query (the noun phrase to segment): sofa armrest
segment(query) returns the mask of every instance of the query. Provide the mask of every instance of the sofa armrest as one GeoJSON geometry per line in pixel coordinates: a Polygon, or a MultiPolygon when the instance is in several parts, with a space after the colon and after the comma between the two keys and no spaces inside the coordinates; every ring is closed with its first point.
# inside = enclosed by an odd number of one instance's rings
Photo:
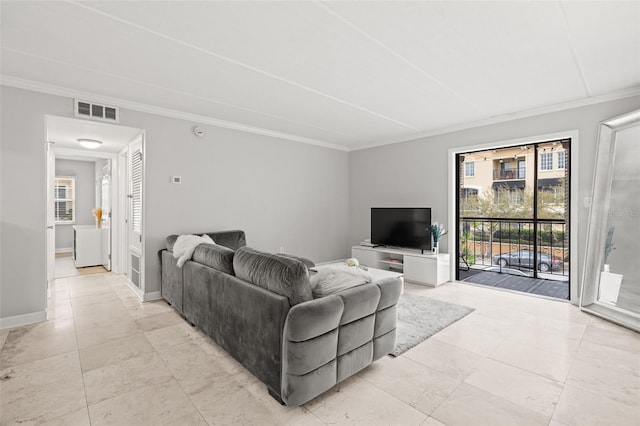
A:
{"type": "Polygon", "coordinates": [[[304,403],[326,391],[336,384],[337,368],[338,327],[344,310],[343,300],[338,296],[333,295],[324,298],[316,299],[293,306],[288,313],[283,332],[283,350],[281,400],[287,405],[296,406],[304,403]]]}
{"type": "Polygon", "coordinates": [[[183,272],[182,268],[177,267],[177,259],[173,258],[172,253],[166,250],[160,250],[161,266],[161,296],[181,314],[183,314],[183,289],[184,285],[183,272]]]}

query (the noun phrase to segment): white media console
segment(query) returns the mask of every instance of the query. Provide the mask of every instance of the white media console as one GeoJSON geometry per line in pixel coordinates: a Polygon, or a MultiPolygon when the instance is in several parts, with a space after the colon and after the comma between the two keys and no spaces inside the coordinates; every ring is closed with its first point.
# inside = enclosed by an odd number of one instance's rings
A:
{"type": "Polygon", "coordinates": [[[430,253],[423,254],[418,251],[403,250],[380,247],[352,246],[352,257],[356,258],[363,265],[377,269],[401,271],[404,276],[404,280],[424,285],[435,286],[442,284],[448,281],[450,276],[449,265],[449,254],[443,253],[437,255],[430,253]]]}

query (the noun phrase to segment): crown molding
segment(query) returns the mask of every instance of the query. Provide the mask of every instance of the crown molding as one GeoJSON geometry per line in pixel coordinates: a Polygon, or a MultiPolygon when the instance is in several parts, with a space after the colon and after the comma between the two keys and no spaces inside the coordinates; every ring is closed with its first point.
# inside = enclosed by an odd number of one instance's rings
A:
{"type": "Polygon", "coordinates": [[[380,141],[361,145],[351,148],[318,140],[271,130],[184,112],[102,95],[0,74],[0,85],[2,85],[64,97],[79,98],[100,103],[116,105],[122,108],[204,124],[306,144],[346,152],[356,151],[411,141],[434,136],[530,117],[613,101],[636,96],[640,96],[640,87],[635,87],[602,95],[585,98],[544,107],[531,109],[481,120],[463,123],[418,133],[411,136],[380,141]]]}
{"type": "Polygon", "coordinates": [[[531,109],[489,118],[441,128],[427,131],[408,137],[386,140],[358,146],[350,149],[349,151],[355,151],[406,142],[433,136],[451,133],[489,125],[501,123],[524,118],[537,116],[587,106],[618,100],[636,96],[640,96],[640,87],[634,87],[606,94],[576,100],[543,107],[531,109]]]}
{"type": "Polygon", "coordinates": [[[124,99],[106,96],[102,95],[49,84],[0,74],[0,85],[2,85],[64,97],[79,98],[88,101],[113,105],[126,109],[198,123],[260,135],[342,151],[350,151],[346,147],[314,139],[252,126],[230,121],[160,107],[124,99]]]}

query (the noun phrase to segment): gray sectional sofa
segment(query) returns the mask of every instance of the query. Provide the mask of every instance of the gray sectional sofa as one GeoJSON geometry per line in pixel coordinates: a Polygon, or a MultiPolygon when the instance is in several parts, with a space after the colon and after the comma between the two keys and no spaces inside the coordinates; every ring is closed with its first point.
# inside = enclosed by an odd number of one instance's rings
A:
{"type": "Polygon", "coordinates": [[[308,268],[299,259],[283,255],[265,253],[247,247],[244,231],[208,233],[217,245],[203,244],[197,247],[191,260],[178,269],[172,251],[177,235],[167,237],[167,248],[160,252],[162,268],[162,296],[189,322],[204,332],[266,385],[270,394],[282,404],[293,406],[304,404],[394,350],[396,335],[396,307],[402,288],[401,279],[388,279],[351,288],[336,294],[316,299],[312,298],[308,268]]]}

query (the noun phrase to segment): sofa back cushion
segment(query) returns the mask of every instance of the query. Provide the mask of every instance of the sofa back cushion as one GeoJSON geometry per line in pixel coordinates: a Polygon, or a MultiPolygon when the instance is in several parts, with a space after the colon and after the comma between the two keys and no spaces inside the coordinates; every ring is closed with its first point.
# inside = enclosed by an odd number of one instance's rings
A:
{"type": "MultiPolygon", "coordinates": [[[[246,246],[246,237],[244,231],[240,230],[233,230],[229,231],[223,231],[206,233],[216,244],[227,247],[233,250],[236,250],[241,247],[246,246]]],[[[173,251],[173,247],[179,235],[169,235],[166,239],[166,247],[168,251],[173,251]]],[[[197,233],[197,235],[201,235],[204,233],[197,233]]]]}
{"type": "Polygon", "coordinates": [[[234,251],[229,248],[220,245],[202,244],[195,248],[192,258],[192,260],[220,271],[232,275],[234,274],[233,265],[234,251]]]}
{"type": "Polygon", "coordinates": [[[246,239],[245,232],[241,230],[232,230],[228,231],[223,231],[219,232],[207,233],[215,242],[217,245],[221,245],[229,248],[235,251],[239,248],[246,246],[246,239]]]}
{"type": "Polygon", "coordinates": [[[237,277],[288,298],[291,306],[307,301],[312,300],[312,296],[307,267],[301,262],[291,258],[262,252],[248,247],[242,247],[237,250],[233,259],[233,268],[237,277]]]}

